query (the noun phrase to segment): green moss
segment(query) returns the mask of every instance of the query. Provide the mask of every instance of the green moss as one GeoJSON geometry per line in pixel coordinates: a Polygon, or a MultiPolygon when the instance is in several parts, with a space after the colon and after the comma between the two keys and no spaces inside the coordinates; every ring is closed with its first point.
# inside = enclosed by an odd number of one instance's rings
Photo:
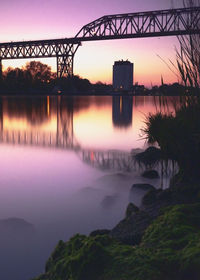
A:
{"type": "Polygon", "coordinates": [[[180,255],[180,271],[181,275],[186,276],[191,279],[190,275],[193,275],[193,279],[200,279],[200,234],[196,235],[196,238],[191,239],[191,240],[187,246],[183,249],[180,255]]]}
{"type": "Polygon", "coordinates": [[[200,204],[193,204],[191,205],[178,205],[164,209],[161,216],[156,219],[147,229],[139,246],[131,246],[120,243],[107,235],[101,235],[92,237],[88,237],[81,235],[76,235],[65,243],[60,241],[48,261],[46,267],[46,273],[36,280],[41,280],[45,279],[52,280],[63,280],[67,279],[72,280],[142,280],[146,279],[151,280],[171,280],[200,279],[200,204]]]}

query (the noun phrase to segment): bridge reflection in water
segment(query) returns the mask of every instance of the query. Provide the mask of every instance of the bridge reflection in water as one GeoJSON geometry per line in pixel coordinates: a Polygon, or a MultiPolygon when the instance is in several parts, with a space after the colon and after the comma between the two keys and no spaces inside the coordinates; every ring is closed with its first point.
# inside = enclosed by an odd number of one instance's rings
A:
{"type": "MultiPolygon", "coordinates": [[[[80,102],[74,98],[56,97],[48,97],[32,98],[19,97],[9,98],[4,97],[0,99],[0,143],[6,144],[41,147],[72,150],[76,153],[83,162],[97,168],[102,169],[124,170],[129,171],[133,169],[134,165],[131,154],[127,152],[115,150],[104,150],[85,148],[82,147],[77,140],[74,134],[74,113],[90,105],[86,102],[80,102]],[[50,119],[53,125],[49,125],[50,119]]],[[[112,106],[112,118],[114,127],[126,128],[132,124],[133,97],[122,97],[116,96],[114,97],[108,97],[107,100],[112,106]]]]}
{"type": "MultiPolygon", "coordinates": [[[[85,147],[81,140],[77,140],[74,130],[74,115],[78,113],[82,110],[87,110],[91,105],[91,97],[66,97],[62,96],[56,97],[50,97],[36,97],[32,98],[16,97],[9,98],[3,97],[0,100],[0,143],[7,144],[52,148],[57,149],[73,150],[79,157],[82,161],[94,167],[101,169],[108,169],[129,171],[135,169],[135,165],[133,159],[133,154],[124,151],[114,150],[107,150],[85,147]]],[[[92,99],[95,104],[99,107],[108,104],[112,109],[111,114],[113,129],[127,129],[131,127],[133,122],[134,111],[137,106],[143,107],[146,102],[152,103],[152,98],[150,102],[144,97],[117,96],[113,97],[100,97],[92,99]]],[[[95,143],[92,144],[95,148],[95,143]]]]}
{"type": "MultiPolygon", "coordinates": [[[[166,113],[173,111],[173,103],[179,104],[179,98],[165,98],[164,103],[167,102],[167,106],[160,102],[160,98],[146,97],[117,96],[111,97],[64,97],[66,96],[48,97],[14,97],[10,98],[4,97],[0,98],[0,144],[7,144],[59,149],[74,151],[83,162],[96,168],[106,170],[120,170],[129,171],[137,169],[132,155],[142,150],[135,149],[130,152],[113,149],[108,150],[95,148],[95,139],[92,143],[93,149],[83,143],[76,136],[74,132],[74,116],[82,111],[90,110],[89,107],[94,105],[97,106],[95,110],[99,107],[103,108],[108,105],[113,110],[109,110],[110,118],[112,118],[112,126],[114,130],[127,129],[131,129],[131,134],[135,123],[133,118],[137,111],[143,112],[142,116],[144,121],[144,112],[149,113],[154,107],[154,111],[158,109],[166,113]]],[[[106,137],[101,135],[102,139],[106,137]]],[[[83,122],[87,122],[86,118],[83,122]]],[[[95,130],[91,133],[95,134],[95,130]]]]}
{"type": "Polygon", "coordinates": [[[133,154],[134,156],[138,150],[133,151],[131,152],[127,152],[115,150],[104,151],[94,150],[82,150],[82,160],[88,164],[99,169],[106,170],[116,170],[129,172],[137,169],[137,166],[133,158],[133,154]]]}
{"type": "Polygon", "coordinates": [[[25,103],[22,98],[2,98],[1,103],[1,122],[0,139],[1,143],[11,144],[18,145],[24,145],[46,147],[70,149],[78,149],[78,144],[74,138],[73,131],[73,109],[67,108],[63,108],[63,105],[61,105],[61,98],[59,97],[50,101],[49,97],[46,98],[36,98],[36,100],[29,99],[25,99],[25,103]],[[45,131],[45,125],[47,121],[50,116],[50,114],[56,116],[56,130],[52,131],[45,131]],[[19,128],[13,126],[9,127],[8,128],[6,124],[9,124],[9,120],[14,123],[14,126],[18,124],[19,128]],[[4,119],[9,119],[7,120],[4,126],[4,119]]]}

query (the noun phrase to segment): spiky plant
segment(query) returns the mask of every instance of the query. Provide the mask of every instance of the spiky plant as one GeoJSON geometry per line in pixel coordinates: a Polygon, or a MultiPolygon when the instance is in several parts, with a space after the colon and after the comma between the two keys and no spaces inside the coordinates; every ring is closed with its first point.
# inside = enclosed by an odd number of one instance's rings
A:
{"type": "Polygon", "coordinates": [[[186,180],[200,181],[200,98],[193,98],[190,100],[186,98],[181,107],[176,110],[175,114],[166,114],[158,113],[154,115],[150,114],[147,118],[145,126],[143,132],[149,144],[156,144],[160,147],[161,151],[161,159],[165,161],[171,160],[177,162],[182,178],[186,180]]]}
{"type": "MultiPolygon", "coordinates": [[[[179,47],[177,48],[176,49],[176,60],[177,68],[180,78],[180,79],[185,86],[195,89],[195,93],[199,92],[200,86],[200,34],[189,34],[191,35],[178,36],[179,47]]],[[[183,3],[184,7],[199,7],[200,5],[200,0],[183,0],[183,3]]],[[[194,26],[197,27],[200,29],[200,20],[199,20],[195,23],[199,26],[194,26]]]]}

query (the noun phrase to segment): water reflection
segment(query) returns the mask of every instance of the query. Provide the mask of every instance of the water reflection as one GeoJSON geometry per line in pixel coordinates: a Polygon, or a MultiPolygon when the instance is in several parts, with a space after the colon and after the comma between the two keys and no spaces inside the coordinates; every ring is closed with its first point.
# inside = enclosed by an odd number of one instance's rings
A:
{"type": "Polygon", "coordinates": [[[50,100],[50,96],[45,98],[27,99],[17,98],[11,99],[3,98],[1,101],[1,129],[0,138],[3,143],[11,144],[26,145],[63,148],[73,148],[78,145],[74,143],[73,130],[73,107],[70,101],[70,104],[63,102],[62,103],[60,98],[50,100]]]}
{"type": "MultiPolygon", "coordinates": [[[[76,97],[72,98],[58,97],[48,97],[18,98],[7,98],[5,97],[0,99],[0,138],[2,142],[12,144],[34,145],[46,147],[76,149],[82,146],[81,140],[85,135],[93,141],[93,146],[97,147],[96,143],[93,138],[103,128],[104,135],[111,132],[111,127],[121,127],[128,128],[128,132],[132,132],[134,136],[139,134],[138,125],[141,126],[141,120],[149,112],[157,110],[160,104],[158,98],[153,100],[153,97],[132,97],[126,96],[104,97],[76,97]],[[95,131],[90,131],[94,128],[90,125],[99,121],[101,125],[97,127],[95,131]],[[88,111],[91,115],[87,115],[88,111]],[[80,123],[83,128],[81,130],[80,123]],[[83,119],[82,113],[85,117],[83,119]],[[112,122],[110,125],[110,119],[112,122]],[[109,124],[109,127],[105,126],[109,124]]],[[[116,134],[112,132],[111,138],[113,147],[118,140],[115,136],[116,134]]],[[[169,102],[169,110],[172,110],[172,103],[169,102]]],[[[111,139],[106,139],[105,143],[107,149],[107,143],[111,139]]],[[[92,145],[83,144],[88,148],[92,145]]],[[[103,137],[101,137],[102,143],[104,143],[103,137]]]]}
{"type": "MultiPolygon", "coordinates": [[[[82,148],[80,144],[77,140],[74,134],[74,112],[87,108],[86,102],[77,102],[72,98],[60,98],[62,97],[53,98],[48,96],[44,98],[11,98],[5,98],[1,99],[1,118],[0,139],[2,143],[18,145],[24,145],[46,147],[67,149],[74,150],[84,162],[98,168],[105,169],[130,170],[132,166],[130,154],[117,151],[106,151],[82,148]]],[[[117,97],[112,97],[113,124],[122,127],[122,126],[126,127],[132,124],[132,97],[117,97]]],[[[101,107],[101,103],[97,105],[101,107]]]]}
{"type": "MultiPolygon", "coordinates": [[[[144,141],[138,141],[145,114],[157,111],[153,98],[143,97],[118,98],[106,97],[59,97],[32,97],[0,98],[0,165],[0,220],[23,221],[33,225],[35,230],[33,234],[28,234],[21,240],[17,235],[12,239],[6,239],[9,235],[0,238],[0,259],[2,266],[0,273],[0,279],[13,280],[27,280],[42,272],[46,259],[59,239],[67,240],[71,236],[77,232],[86,233],[98,228],[112,228],[124,215],[125,209],[129,200],[129,191],[132,184],[147,181],[134,172],[127,172],[131,170],[130,151],[134,148],[143,148],[144,141]],[[126,129],[115,129],[119,127],[126,127],[126,129]],[[115,170],[122,170],[126,172],[119,172],[115,170]]],[[[135,203],[139,206],[141,198],[135,197],[135,203]]]]}
{"type": "MultiPolygon", "coordinates": [[[[101,169],[110,169],[131,171],[134,168],[132,159],[132,155],[128,152],[116,150],[116,145],[119,150],[119,145],[120,138],[116,137],[116,133],[109,135],[104,140],[103,136],[110,133],[112,127],[125,128],[129,130],[124,133],[119,134],[122,140],[120,147],[123,146],[123,150],[127,150],[127,138],[124,143],[122,137],[135,136],[139,137],[141,126],[141,116],[144,120],[144,114],[153,109],[160,107],[163,110],[160,105],[159,99],[154,99],[150,97],[117,96],[111,97],[76,97],[72,98],[58,97],[48,97],[26,98],[22,97],[12,98],[0,98],[0,139],[1,143],[17,145],[24,145],[72,150],[76,152],[81,160],[86,163],[101,169]],[[83,121],[83,117],[76,119],[81,113],[82,110],[84,114],[88,111],[95,111],[95,115],[91,117],[90,115],[83,121]],[[98,126],[95,131],[88,124],[95,123],[95,118],[97,119],[99,114],[100,120],[102,127],[98,126]],[[96,144],[98,136],[98,131],[102,129],[103,135],[101,135],[101,145],[104,141],[106,146],[99,147],[96,144]],[[104,124],[109,122],[111,111],[112,113],[112,126],[107,128],[104,124]],[[85,135],[90,140],[89,145],[82,143],[82,139],[85,135]],[[113,145],[108,146],[109,140],[113,145]],[[83,130],[79,125],[82,123],[83,130]],[[133,109],[134,111],[134,120],[133,117],[133,109]],[[97,111],[100,107],[100,112],[97,111]]],[[[133,139],[132,144],[129,149],[142,147],[140,140],[140,145],[135,147],[136,139],[133,139]]],[[[173,105],[169,101],[168,104],[173,105]]]]}
{"type": "Polygon", "coordinates": [[[132,123],[132,119],[133,101],[133,97],[131,96],[113,96],[112,99],[112,118],[113,124],[114,126],[122,128],[122,127],[125,128],[131,125],[132,123]]]}

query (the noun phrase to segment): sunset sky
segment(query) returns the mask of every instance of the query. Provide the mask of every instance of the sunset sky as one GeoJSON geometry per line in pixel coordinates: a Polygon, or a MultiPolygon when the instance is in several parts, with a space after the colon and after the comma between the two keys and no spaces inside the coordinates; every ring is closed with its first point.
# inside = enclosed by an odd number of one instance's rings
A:
{"type": "MultiPolygon", "coordinates": [[[[172,8],[172,2],[174,8],[182,7],[182,0],[116,0],[103,0],[99,1],[93,0],[75,0],[71,1],[67,0],[5,0],[1,2],[1,33],[0,42],[4,42],[24,40],[50,39],[72,37],[76,35],[82,26],[104,15],[110,14],[134,12],[172,8]]],[[[131,39],[89,42],[84,42],[75,55],[74,73],[88,79],[92,82],[103,81],[101,82],[112,83],[112,66],[115,60],[127,59],[134,63],[135,68],[134,81],[147,86],[156,85],[161,83],[161,74],[167,84],[177,81],[177,77],[171,72],[162,60],[163,59],[167,62],[175,58],[175,45],[178,43],[176,37],[162,37],[160,38],[131,39]]],[[[3,61],[4,70],[7,66],[20,67],[25,64],[28,60],[19,60],[9,61],[3,61]]],[[[53,71],[56,71],[56,58],[49,59],[39,59],[44,63],[51,65],[53,71]]]]}

